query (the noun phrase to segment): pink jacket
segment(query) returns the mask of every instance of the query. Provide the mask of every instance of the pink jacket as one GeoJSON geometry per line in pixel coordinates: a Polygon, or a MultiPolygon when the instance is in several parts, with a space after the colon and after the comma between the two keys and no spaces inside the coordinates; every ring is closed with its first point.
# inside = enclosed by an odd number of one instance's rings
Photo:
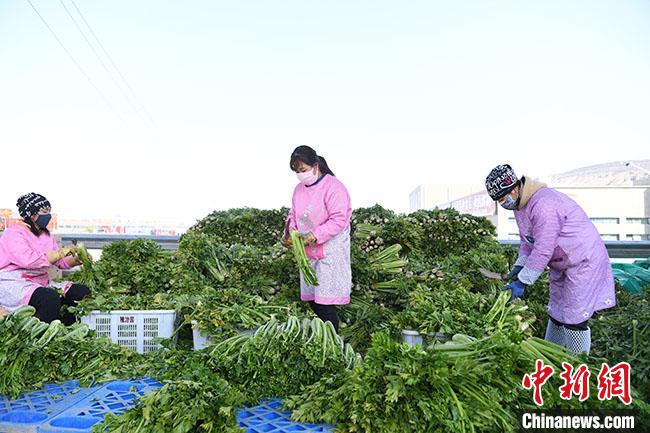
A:
{"type": "Polygon", "coordinates": [[[301,183],[295,187],[292,200],[292,205],[288,217],[288,227],[305,233],[312,232],[316,238],[318,244],[306,248],[306,252],[309,258],[320,259],[324,257],[323,245],[335,236],[350,226],[352,211],[349,193],[344,185],[335,176],[326,175],[317,183],[308,187],[301,183]]]}
{"type": "MultiPolygon", "coordinates": [[[[43,234],[39,236],[34,235],[25,225],[18,224],[7,229],[0,238],[0,270],[7,271],[23,270],[34,271],[42,271],[42,273],[36,272],[37,276],[31,276],[28,280],[40,286],[49,286],[49,281],[48,270],[51,265],[47,258],[47,252],[60,249],[53,237],[48,234],[43,234]]],[[[68,269],[71,267],[69,263],[69,257],[65,257],[55,263],[56,266],[62,269],[68,269]]]]}

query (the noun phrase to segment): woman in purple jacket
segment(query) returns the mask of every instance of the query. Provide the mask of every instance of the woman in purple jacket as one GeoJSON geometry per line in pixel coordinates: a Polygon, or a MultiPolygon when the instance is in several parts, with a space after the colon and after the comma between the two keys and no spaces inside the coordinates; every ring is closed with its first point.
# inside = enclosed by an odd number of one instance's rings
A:
{"type": "Polygon", "coordinates": [[[486,187],[489,195],[505,209],[513,210],[519,230],[521,241],[518,258],[509,275],[512,281],[503,288],[512,290],[512,298],[522,297],[527,286],[533,284],[545,270],[549,267],[550,298],[548,306],[549,319],[545,339],[563,346],[576,353],[588,353],[591,346],[591,332],[587,322],[596,311],[612,307],[616,304],[614,283],[608,254],[597,230],[584,211],[576,202],[564,194],[532,179],[524,177],[518,179],[510,165],[499,165],[493,169],[486,179],[486,187]]]}

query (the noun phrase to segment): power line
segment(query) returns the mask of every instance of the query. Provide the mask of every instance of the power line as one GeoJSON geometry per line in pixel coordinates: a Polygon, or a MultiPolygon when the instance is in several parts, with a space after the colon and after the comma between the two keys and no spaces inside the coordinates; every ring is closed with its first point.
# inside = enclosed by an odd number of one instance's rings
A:
{"type": "Polygon", "coordinates": [[[66,47],[50,26],[31,1],[32,0],[25,0],[27,1],[46,27],[62,48],[67,54],[71,60],[82,74],[83,74],[90,84],[97,92],[106,104],[111,111],[126,125],[126,123],[122,117],[115,109],[107,98],[95,84],[90,77],[77,61],[71,53],[66,47]]]}
{"type": "Polygon", "coordinates": [[[72,21],[77,29],[81,34],[83,38],[91,49],[98,60],[115,85],[121,92],[127,101],[137,113],[139,109],[135,106],[114,75],[109,69],[97,51],[75,19],[63,1],[64,0],[59,0],[65,11],[72,21]]]}
{"type": "Polygon", "coordinates": [[[97,36],[79,8],[76,4],[74,0],[69,0],[83,21],[90,32],[94,39],[97,43],[112,66],[118,74],[127,88],[128,88],[133,98],[141,108],[143,112],[147,115],[151,123],[155,124],[152,117],[145,107],[138,99],[133,89],[107,51],[97,36]]]}

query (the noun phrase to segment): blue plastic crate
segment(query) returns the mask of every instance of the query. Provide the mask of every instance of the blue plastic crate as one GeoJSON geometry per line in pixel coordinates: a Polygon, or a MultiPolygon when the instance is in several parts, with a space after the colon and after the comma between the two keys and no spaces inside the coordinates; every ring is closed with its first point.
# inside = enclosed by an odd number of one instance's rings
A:
{"type": "Polygon", "coordinates": [[[13,400],[0,395],[0,415],[15,411],[26,410],[44,412],[48,412],[61,405],[72,400],[80,400],[99,387],[82,388],[76,380],[72,380],[61,384],[46,384],[42,390],[21,394],[17,399],[13,400]]]}
{"type": "Polygon", "coordinates": [[[48,384],[41,390],[23,394],[14,400],[0,395],[0,433],[12,433],[16,432],[27,433],[38,431],[38,426],[43,422],[54,415],[88,396],[100,388],[98,387],[82,388],[77,381],[69,381],[62,384],[48,384]]]}
{"type": "Polygon", "coordinates": [[[105,384],[88,397],[70,406],[55,416],[41,423],[38,433],[86,433],[91,432],[94,425],[103,421],[104,417],[108,414],[120,415],[129,409],[133,408],[144,395],[162,386],[153,379],[143,379],[135,381],[116,381],[105,384]]]}
{"type": "Polygon", "coordinates": [[[333,426],[322,424],[304,424],[292,421],[290,412],[280,410],[283,401],[279,399],[270,399],[264,401],[258,406],[246,408],[238,410],[236,417],[239,426],[245,428],[245,433],[292,433],[296,432],[315,433],[332,433],[334,429],[333,426]]]}
{"type": "MultiPolygon", "coordinates": [[[[47,385],[43,390],[23,395],[19,399],[9,400],[1,397],[2,405],[0,409],[0,433],[90,433],[94,425],[102,422],[107,413],[118,415],[135,406],[145,394],[158,388],[162,385],[153,379],[146,378],[134,381],[115,381],[91,388],[82,388],[74,381],[59,385],[47,385]]],[[[240,409],[236,415],[237,422],[248,433],[285,433],[294,432],[317,433],[333,433],[333,426],[321,424],[302,424],[291,420],[290,413],[280,410],[283,402],[279,399],[267,399],[257,406],[240,409]]]]}
{"type": "Polygon", "coordinates": [[[39,433],[43,432],[52,433],[86,433],[92,431],[92,426],[103,420],[106,414],[120,414],[135,405],[143,395],[161,386],[158,382],[152,379],[145,378],[140,380],[132,381],[112,381],[99,386],[88,388],[81,388],[76,381],[67,382],[61,385],[46,385],[43,390],[30,393],[21,396],[15,400],[11,400],[1,397],[2,405],[0,409],[0,433],[39,433]]]}

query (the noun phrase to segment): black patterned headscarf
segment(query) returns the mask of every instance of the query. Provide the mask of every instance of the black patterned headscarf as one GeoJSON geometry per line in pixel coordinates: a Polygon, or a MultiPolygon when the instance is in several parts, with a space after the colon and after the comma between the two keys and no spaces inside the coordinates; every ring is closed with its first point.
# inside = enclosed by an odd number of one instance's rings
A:
{"type": "Polygon", "coordinates": [[[51,208],[50,202],[43,196],[39,194],[32,192],[19,197],[16,204],[18,208],[19,214],[23,219],[28,218],[34,215],[38,214],[39,211],[44,208],[51,208]]]}
{"type": "Polygon", "coordinates": [[[501,165],[494,168],[486,178],[485,185],[488,193],[493,200],[497,200],[504,196],[514,189],[519,184],[519,180],[511,166],[507,164],[501,165]]]}

